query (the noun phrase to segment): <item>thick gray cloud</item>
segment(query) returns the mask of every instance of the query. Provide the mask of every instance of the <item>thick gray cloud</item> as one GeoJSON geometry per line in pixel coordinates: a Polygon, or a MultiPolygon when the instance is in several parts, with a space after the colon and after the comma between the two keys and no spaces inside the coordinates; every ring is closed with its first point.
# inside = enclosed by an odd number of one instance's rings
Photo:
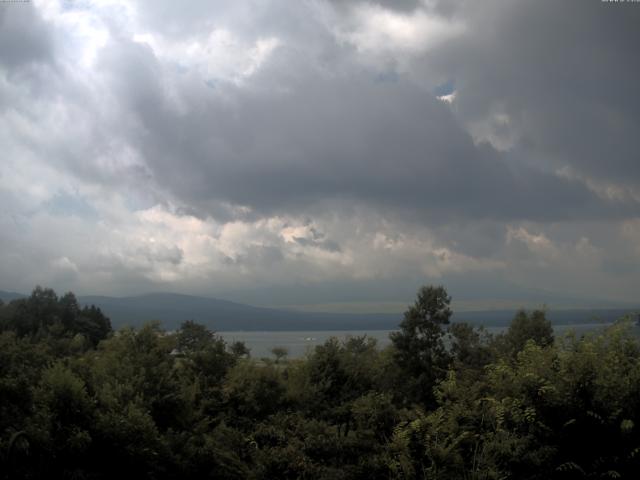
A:
{"type": "Polygon", "coordinates": [[[323,286],[317,302],[364,300],[370,286],[372,299],[404,299],[411,285],[428,281],[448,282],[468,298],[516,296],[536,288],[554,288],[575,296],[629,299],[640,276],[640,172],[637,160],[640,124],[640,98],[637,94],[640,5],[598,2],[333,1],[289,2],[111,2],[7,4],[0,8],[0,143],[6,155],[0,164],[0,239],[6,247],[0,256],[0,288],[16,289],[49,282],[99,293],[169,289],[198,293],[250,292],[264,304],[264,292],[285,292],[293,283],[323,286]]]}
{"type": "Polygon", "coordinates": [[[25,5],[3,5],[0,9],[0,63],[6,67],[16,69],[34,62],[49,61],[53,59],[53,52],[49,29],[40,17],[32,4],[26,2],[25,5]]]}
{"type": "Polygon", "coordinates": [[[640,59],[636,47],[640,41],[640,9],[630,2],[618,4],[598,1],[576,2],[485,2],[481,5],[468,4],[457,13],[466,17],[470,34],[460,37],[432,55],[423,65],[437,68],[456,84],[456,111],[466,123],[490,121],[492,113],[503,114],[509,121],[504,127],[514,138],[513,145],[540,167],[571,166],[581,173],[603,180],[608,180],[636,188],[640,187],[640,163],[636,160],[640,145],[640,97],[637,93],[637,79],[640,72],[640,59]]]}
{"type": "Polygon", "coordinates": [[[365,4],[379,6],[387,9],[396,10],[403,12],[411,12],[418,8],[424,6],[422,2],[418,0],[374,0],[370,1],[364,0],[330,0],[334,5],[340,7],[352,7],[355,5],[361,5],[365,4]]]}
{"type": "Polygon", "coordinates": [[[627,216],[638,212],[638,203],[602,199],[581,183],[512,160],[511,155],[496,151],[489,143],[476,145],[454,117],[448,105],[418,87],[404,81],[383,82],[370,72],[334,75],[314,69],[284,47],[264,70],[254,76],[244,88],[222,84],[204,92],[187,106],[187,113],[174,111],[166,104],[159,77],[160,69],[150,48],[131,43],[106,48],[100,65],[112,76],[118,96],[136,115],[142,131],[132,130],[129,141],[139,149],[156,178],[186,203],[199,209],[201,216],[209,213],[206,206],[218,200],[246,206],[264,213],[297,213],[327,198],[338,197],[431,220],[444,216],[559,220],[577,217],[627,216]],[[293,80],[285,68],[296,68],[293,80]],[[281,93],[274,89],[276,84],[287,90],[281,93]]]}

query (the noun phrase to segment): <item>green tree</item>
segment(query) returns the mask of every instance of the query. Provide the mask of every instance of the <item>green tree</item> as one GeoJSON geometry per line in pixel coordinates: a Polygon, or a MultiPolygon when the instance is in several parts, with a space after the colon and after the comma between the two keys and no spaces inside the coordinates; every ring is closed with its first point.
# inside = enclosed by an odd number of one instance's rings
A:
{"type": "Polygon", "coordinates": [[[92,305],[81,309],[74,294],[70,292],[59,298],[52,289],[37,286],[28,298],[15,300],[2,309],[2,318],[0,326],[3,330],[11,330],[21,337],[29,337],[35,340],[46,339],[55,349],[58,356],[62,356],[68,353],[69,340],[79,334],[85,337],[90,345],[95,346],[112,332],[109,318],[104,315],[99,308],[92,305]]]}
{"type": "Polygon", "coordinates": [[[110,319],[104,315],[100,308],[92,305],[81,309],[75,321],[75,326],[70,333],[73,334],[81,333],[95,346],[102,340],[106,339],[112,331],[110,319]]]}
{"type": "Polygon", "coordinates": [[[554,340],[553,329],[550,322],[546,317],[546,312],[543,310],[534,310],[531,314],[521,309],[515,316],[506,332],[498,336],[495,343],[496,347],[504,355],[510,356],[514,358],[524,347],[527,341],[531,340],[537,345],[545,347],[553,344],[554,340]]]}
{"type": "Polygon", "coordinates": [[[277,347],[272,348],[271,351],[275,358],[275,363],[277,364],[288,356],[289,352],[287,348],[285,347],[275,346],[277,347]]]}
{"type": "Polygon", "coordinates": [[[244,419],[251,419],[262,418],[276,412],[283,404],[285,397],[285,386],[280,372],[274,365],[259,365],[249,362],[243,361],[230,370],[224,384],[224,392],[226,404],[237,417],[244,417],[244,419]]]}
{"type": "Polygon", "coordinates": [[[492,338],[483,327],[475,328],[467,323],[452,323],[449,327],[448,332],[450,344],[450,351],[454,365],[457,371],[475,375],[495,358],[490,347],[490,343],[492,338]]]}
{"type": "Polygon", "coordinates": [[[203,350],[210,346],[215,340],[215,334],[203,325],[190,320],[182,323],[182,324],[177,333],[177,347],[181,353],[192,353],[203,350]]]}
{"type": "Polygon", "coordinates": [[[363,336],[361,337],[350,337],[341,342],[335,337],[330,338],[322,345],[317,346],[307,362],[308,379],[310,383],[309,388],[315,393],[312,405],[308,405],[313,409],[314,414],[344,429],[345,435],[348,433],[352,422],[351,404],[354,400],[372,390],[376,389],[381,365],[380,357],[375,347],[376,343],[374,338],[363,336]]]}
{"type": "Polygon", "coordinates": [[[240,358],[244,358],[242,357],[248,358],[250,355],[250,350],[243,341],[235,341],[229,346],[229,350],[235,357],[240,358]]]}
{"type": "Polygon", "coordinates": [[[449,307],[451,300],[444,287],[425,286],[418,291],[417,298],[414,304],[404,314],[404,318],[400,325],[400,331],[391,333],[390,338],[395,349],[394,356],[396,361],[407,378],[402,379],[409,401],[432,405],[434,401],[433,388],[440,379],[444,378],[450,357],[443,341],[444,333],[443,326],[448,325],[452,312],[449,307]]]}
{"type": "Polygon", "coordinates": [[[34,389],[35,405],[36,409],[25,430],[35,449],[45,455],[48,475],[52,477],[72,477],[81,473],[86,467],[85,463],[92,444],[91,429],[95,421],[94,412],[95,407],[83,381],[67,367],[59,361],[44,371],[39,385],[34,389]]]}
{"type": "Polygon", "coordinates": [[[226,344],[223,339],[212,332],[205,326],[191,321],[186,321],[177,333],[177,350],[181,355],[177,364],[179,375],[183,384],[191,390],[192,399],[195,405],[204,412],[213,414],[219,407],[222,401],[222,384],[226,374],[238,360],[238,356],[227,351],[226,344]]]}

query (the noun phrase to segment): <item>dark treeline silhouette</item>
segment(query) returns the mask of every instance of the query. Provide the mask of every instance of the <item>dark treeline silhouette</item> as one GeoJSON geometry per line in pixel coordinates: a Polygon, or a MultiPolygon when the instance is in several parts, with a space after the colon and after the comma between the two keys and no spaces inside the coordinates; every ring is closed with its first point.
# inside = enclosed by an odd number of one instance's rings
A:
{"type": "Polygon", "coordinates": [[[544,311],[518,312],[506,332],[495,336],[464,323],[451,323],[450,298],[443,287],[422,287],[387,347],[381,351],[370,337],[332,338],[302,359],[288,359],[286,349],[273,348],[274,359],[253,359],[243,343],[230,344],[203,325],[187,320],[175,333],[164,332],[157,323],[112,331],[109,319],[96,307],[80,308],[73,293],[59,297],[51,290],[37,287],[29,297],[0,305],[0,477],[9,479],[26,478],[109,479],[117,475],[132,478],[299,479],[525,479],[636,478],[640,469],[640,345],[630,321],[620,321],[606,330],[581,337],[569,335],[556,339],[544,311]]]}

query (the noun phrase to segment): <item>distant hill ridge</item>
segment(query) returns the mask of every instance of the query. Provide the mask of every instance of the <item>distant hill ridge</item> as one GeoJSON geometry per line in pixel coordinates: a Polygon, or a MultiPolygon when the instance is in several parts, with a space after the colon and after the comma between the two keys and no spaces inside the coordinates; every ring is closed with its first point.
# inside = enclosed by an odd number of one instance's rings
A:
{"type": "Polygon", "coordinates": [[[12,292],[4,291],[0,290],[0,298],[3,302],[7,303],[13,300],[22,298],[26,297],[26,295],[14,292],[12,292]]]}
{"type": "Polygon", "coordinates": [[[398,325],[401,315],[389,314],[352,314],[316,313],[258,307],[212,298],[170,293],[156,293],[137,296],[120,298],[96,296],[79,297],[79,302],[85,305],[92,304],[100,307],[111,319],[114,326],[125,325],[137,325],[149,320],[159,320],[166,329],[176,329],[184,320],[193,320],[204,324],[217,331],[250,330],[254,331],[269,330],[314,330],[391,329],[398,325]]]}
{"type": "MultiPolygon", "coordinates": [[[[244,331],[385,330],[396,329],[402,318],[402,312],[379,314],[306,312],[258,307],[219,299],[172,293],[153,293],[129,297],[83,296],[78,298],[81,305],[97,305],[111,319],[114,329],[125,325],[138,326],[152,320],[160,321],[163,327],[170,330],[178,328],[183,321],[192,320],[206,325],[216,331],[244,331]]],[[[612,322],[628,313],[636,312],[640,309],[607,308],[594,309],[549,310],[548,318],[555,324],[606,323],[612,322]]],[[[453,321],[468,322],[475,325],[504,326],[509,324],[517,310],[511,309],[503,310],[454,312],[453,321]]],[[[0,298],[5,302],[26,297],[20,293],[0,291],[0,298]]]]}

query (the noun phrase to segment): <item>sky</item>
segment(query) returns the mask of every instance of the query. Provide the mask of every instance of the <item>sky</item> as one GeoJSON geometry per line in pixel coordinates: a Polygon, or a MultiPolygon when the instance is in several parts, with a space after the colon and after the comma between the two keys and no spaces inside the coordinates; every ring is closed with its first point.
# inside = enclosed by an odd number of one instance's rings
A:
{"type": "Polygon", "coordinates": [[[230,0],[177,2],[173,0],[37,0],[0,3],[0,290],[28,292],[37,284],[80,294],[127,295],[164,291],[226,298],[253,304],[379,310],[411,300],[421,284],[443,284],[456,301],[486,305],[543,300],[548,303],[637,303],[640,268],[640,3],[591,0],[546,1],[384,0],[230,0]]]}

